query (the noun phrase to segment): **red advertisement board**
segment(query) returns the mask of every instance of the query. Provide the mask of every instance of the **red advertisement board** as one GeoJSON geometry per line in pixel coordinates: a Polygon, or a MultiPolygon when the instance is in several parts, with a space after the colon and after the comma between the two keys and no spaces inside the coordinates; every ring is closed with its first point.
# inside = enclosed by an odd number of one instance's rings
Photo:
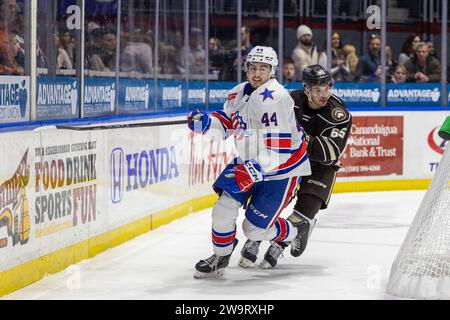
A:
{"type": "Polygon", "coordinates": [[[403,173],[403,141],[404,131],[403,122],[403,116],[355,116],[345,152],[341,158],[342,167],[338,173],[338,177],[376,176],[389,175],[393,174],[400,175],[403,173]]]}

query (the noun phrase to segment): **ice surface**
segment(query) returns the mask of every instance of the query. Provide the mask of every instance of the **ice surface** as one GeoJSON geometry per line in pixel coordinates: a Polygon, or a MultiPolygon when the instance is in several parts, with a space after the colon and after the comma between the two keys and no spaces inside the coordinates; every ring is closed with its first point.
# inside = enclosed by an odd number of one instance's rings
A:
{"type": "MultiPolygon", "coordinates": [[[[240,227],[244,215],[241,211],[238,222],[238,238],[240,242],[222,279],[193,279],[194,266],[197,261],[210,256],[213,252],[210,239],[211,223],[211,209],[191,214],[87,260],[4,297],[3,299],[190,299],[198,300],[205,299],[353,299],[383,299],[391,266],[422,199],[425,191],[397,191],[387,192],[333,194],[329,208],[319,213],[318,222],[304,254],[298,258],[291,257],[288,249],[275,270],[263,270],[258,268],[242,269],[237,264],[245,238],[240,227]]],[[[286,217],[291,212],[292,204],[281,215],[286,217]]],[[[261,259],[269,243],[264,243],[260,255],[261,259]]]]}

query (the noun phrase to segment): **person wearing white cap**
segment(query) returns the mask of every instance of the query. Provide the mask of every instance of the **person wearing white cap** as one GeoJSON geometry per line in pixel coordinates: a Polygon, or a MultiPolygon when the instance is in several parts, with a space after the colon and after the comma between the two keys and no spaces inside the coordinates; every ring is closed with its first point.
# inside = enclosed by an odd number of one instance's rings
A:
{"type": "Polygon", "coordinates": [[[326,60],[327,58],[324,52],[319,52],[316,45],[312,41],[313,35],[312,31],[309,27],[305,25],[300,25],[297,30],[297,38],[298,44],[293,51],[291,57],[294,62],[296,69],[297,74],[301,75],[304,68],[310,65],[319,64],[326,68],[326,60]]]}

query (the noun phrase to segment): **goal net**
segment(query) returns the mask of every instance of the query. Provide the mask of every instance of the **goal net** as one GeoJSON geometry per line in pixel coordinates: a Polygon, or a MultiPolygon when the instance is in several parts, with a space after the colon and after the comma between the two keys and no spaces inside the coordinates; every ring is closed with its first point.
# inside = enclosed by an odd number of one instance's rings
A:
{"type": "Polygon", "coordinates": [[[413,299],[450,299],[450,143],[448,143],[446,150],[430,185],[424,197],[396,258],[392,266],[386,293],[388,298],[413,299]]]}

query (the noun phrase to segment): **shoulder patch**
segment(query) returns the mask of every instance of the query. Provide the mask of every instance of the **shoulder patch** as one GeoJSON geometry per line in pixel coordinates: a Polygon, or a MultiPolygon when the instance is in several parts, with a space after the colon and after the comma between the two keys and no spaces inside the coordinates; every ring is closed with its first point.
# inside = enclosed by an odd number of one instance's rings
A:
{"type": "Polygon", "coordinates": [[[228,96],[228,100],[232,100],[235,99],[238,93],[230,93],[228,96]]]}
{"type": "Polygon", "coordinates": [[[334,107],[331,111],[331,115],[333,119],[337,121],[341,121],[345,119],[346,118],[346,114],[345,110],[339,107],[334,107]]]}

